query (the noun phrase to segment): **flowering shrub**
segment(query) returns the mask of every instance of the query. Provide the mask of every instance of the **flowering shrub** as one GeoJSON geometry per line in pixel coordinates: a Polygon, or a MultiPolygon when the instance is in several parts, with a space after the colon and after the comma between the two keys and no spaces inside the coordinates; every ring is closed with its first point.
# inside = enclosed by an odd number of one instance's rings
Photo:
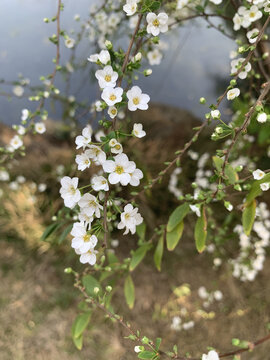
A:
{"type": "MultiPolygon", "coordinates": [[[[89,265],[82,273],[68,267],[65,271],[74,275],[76,288],[80,291],[88,308],[102,310],[108,317],[122,325],[128,333],[128,338],[134,342],[136,356],[141,359],[190,359],[179,352],[176,345],[169,351],[161,350],[161,339],[151,340],[133,328],[114,312],[112,304],[113,287],[108,279],[114,279],[114,284],[123,280],[125,299],[131,310],[135,301],[135,289],[131,273],[145,259],[147,252],[152,254],[156,268],[160,271],[165,247],[173,252],[185,231],[185,224],[189,221],[193,228],[195,246],[199,254],[206,251],[212,254],[214,267],[219,267],[229,259],[232,275],[242,281],[253,281],[262,269],[270,239],[270,214],[266,201],[270,183],[269,154],[270,115],[267,103],[270,88],[267,26],[270,20],[270,0],[225,1],[219,0],[197,1],[112,0],[93,6],[87,19],[82,20],[82,28],[76,39],[70,37],[61,27],[61,13],[64,9],[64,2],[58,0],[57,15],[52,19],[44,19],[45,22],[57,21],[57,34],[49,38],[56,47],[55,67],[51,75],[41,77],[42,89],[37,90],[28,100],[38,102],[36,111],[22,110],[21,125],[14,126],[15,134],[8,144],[0,149],[2,154],[0,180],[7,183],[10,178],[8,170],[9,160],[25,154],[24,138],[28,133],[41,134],[46,133],[46,121],[49,115],[45,105],[48,98],[62,96],[69,105],[69,115],[74,120],[81,105],[75,98],[66,97],[53,85],[56,75],[73,67],[72,62],[65,66],[60,64],[60,44],[74,51],[83,36],[87,36],[96,47],[96,53],[89,55],[86,64],[94,72],[100,91],[97,101],[85,107],[84,111],[91,113],[91,124],[85,124],[80,134],[76,134],[73,147],[77,150],[73,169],[67,173],[61,172],[60,193],[65,209],[60,209],[43,235],[43,240],[57,229],[65,217],[70,223],[61,236],[62,242],[70,232],[72,238],[71,245],[78,257],[78,262],[89,265]],[[130,137],[142,142],[147,135],[142,124],[137,122],[130,126],[129,112],[147,111],[150,105],[150,96],[134,83],[140,74],[146,77],[153,73],[149,66],[159,65],[163,57],[164,44],[161,39],[167,33],[186,21],[199,17],[203,18],[209,26],[236,40],[237,50],[231,49],[231,74],[228,74],[227,86],[214,104],[207,104],[205,97],[199,100],[202,105],[208,107],[204,119],[184,147],[175,152],[175,158],[169,160],[155,178],[146,180],[145,172],[136,163],[135,151],[129,155],[125,153],[130,137]],[[140,209],[140,203],[150,190],[154,192],[155,185],[167,180],[169,174],[168,192],[173,194],[178,204],[164,224],[158,224],[152,233],[148,220],[140,209]],[[127,259],[119,260],[112,250],[114,236],[118,230],[124,235],[130,234],[138,237],[138,246],[127,259]],[[205,128],[211,129],[212,150],[205,152],[192,149],[205,128]],[[130,41],[126,50],[116,46],[114,39],[123,26],[130,31],[130,41]],[[225,121],[220,106],[226,99],[232,102],[233,115],[229,121],[225,121]],[[193,163],[189,174],[190,182],[182,175],[186,170],[185,159],[193,163]],[[209,19],[213,17],[222,18],[228,27],[217,26],[209,19]],[[235,239],[234,252],[233,258],[227,250],[230,238],[235,239]],[[82,173],[86,173],[91,169],[91,179],[86,180],[82,173]],[[261,155],[256,156],[257,148],[261,155]]],[[[234,339],[233,344],[240,348],[224,355],[212,349],[200,357],[204,360],[217,360],[222,357],[233,356],[249,350],[270,338],[266,337],[254,343],[234,339]]],[[[74,343],[78,349],[82,349],[83,333],[90,321],[89,310],[78,315],[72,329],[74,343]]],[[[223,295],[220,290],[210,293],[202,286],[198,291],[207,308],[214,300],[220,301],[223,295]]],[[[188,330],[194,326],[194,321],[190,319],[183,323],[179,316],[173,316],[171,328],[177,330],[188,330]]],[[[21,89],[17,88],[13,91],[18,95],[21,89]]],[[[17,186],[11,182],[10,188],[17,186]]]]}

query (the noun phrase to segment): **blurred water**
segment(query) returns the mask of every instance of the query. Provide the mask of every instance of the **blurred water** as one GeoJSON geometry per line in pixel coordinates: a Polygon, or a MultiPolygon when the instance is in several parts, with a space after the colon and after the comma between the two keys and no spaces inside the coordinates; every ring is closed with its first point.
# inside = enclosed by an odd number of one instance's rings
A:
{"type": "MultiPolygon", "coordinates": [[[[169,104],[190,110],[197,116],[202,117],[205,111],[204,107],[199,104],[198,99],[202,96],[207,97],[212,103],[220,93],[217,88],[220,79],[228,78],[229,70],[229,51],[234,48],[234,43],[215,30],[207,28],[204,21],[187,24],[169,36],[164,35],[162,39],[168,43],[169,47],[165,54],[165,58],[160,66],[153,66],[153,75],[147,78],[140,77],[138,84],[150,95],[152,101],[169,104]]],[[[26,77],[30,79],[33,86],[39,84],[39,76],[51,73],[53,68],[52,59],[55,55],[55,47],[47,40],[55,31],[56,23],[46,24],[42,21],[44,17],[51,17],[56,14],[57,0],[0,0],[0,32],[1,36],[0,45],[0,77],[10,81],[15,80],[18,73],[22,73],[26,77]]],[[[16,98],[11,101],[0,95],[0,121],[9,124],[19,123],[21,110],[25,107],[34,109],[34,105],[25,98],[16,98]]],[[[73,29],[77,29],[78,25],[73,19],[75,14],[80,14],[83,19],[94,0],[64,0],[65,8],[61,18],[61,27],[69,32],[73,29]]],[[[91,87],[83,81],[85,74],[76,75],[72,77],[71,90],[79,99],[88,99],[94,101],[99,91],[94,83],[91,87]]],[[[91,53],[88,43],[84,42],[79,49],[80,55],[86,57],[91,53]]],[[[69,58],[70,50],[62,46],[61,51],[61,63],[64,64],[69,58]]],[[[56,119],[60,116],[60,107],[49,114],[56,119]]],[[[55,85],[62,89],[64,85],[58,74],[55,85]]],[[[11,91],[11,87],[0,85],[1,90],[11,91]]]]}

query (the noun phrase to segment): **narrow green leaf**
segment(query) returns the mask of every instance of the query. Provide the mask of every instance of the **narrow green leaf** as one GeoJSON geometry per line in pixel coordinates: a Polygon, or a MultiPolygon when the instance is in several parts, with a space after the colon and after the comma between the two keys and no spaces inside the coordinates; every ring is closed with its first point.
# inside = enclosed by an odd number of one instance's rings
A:
{"type": "Polygon", "coordinates": [[[131,310],[134,306],[135,296],[135,289],[133,281],[130,275],[128,275],[125,280],[124,287],[124,291],[127,305],[128,305],[131,310]]]}
{"type": "Polygon", "coordinates": [[[60,244],[65,240],[67,236],[70,232],[73,226],[73,224],[69,224],[64,230],[58,239],[58,244],[60,244]]]}
{"type": "Polygon", "coordinates": [[[80,337],[76,338],[72,338],[75,345],[78,350],[81,350],[83,345],[83,336],[81,335],[80,337]]]}
{"type": "Polygon", "coordinates": [[[161,338],[157,338],[156,340],[156,344],[155,349],[158,350],[159,350],[161,343],[162,339],[161,338]]]}
{"type": "Polygon", "coordinates": [[[195,239],[196,247],[199,253],[203,252],[205,248],[205,244],[207,235],[207,219],[205,214],[205,210],[206,209],[202,208],[202,212],[200,217],[197,220],[195,227],[194,235],[195,239]]]}
{"type": "Polygon", "coordinates": [[[255,218],[256,212],[256,201],[255,199],[247,205],[244,210],[242,216],[242,222],[244,231],[247,236],[249,236],[252,229],[255,218]]]}
{"type": "Polygon", "coordinates": [[[143,223],[137,226],[136,228],[136,232],[140,239],[143,240],[145,239],[146,227],[146,225],[143,221],[143,223]]]}
{"type": "Polygon", "coordinates": [[[162,235],[159,239],[157,246],[154,253],[154,262],[158,271],[161,271],[161,265],[162,259],[164,248],[164,236],[162,233],[162,235]]]}
{"type": "Polygon", "coordinates": [[[48,226],[43,233],[41,237],[41,240],[44,241],[55,231],[63,224],[59,223],[55,222],[57,223],[53,223],[48,226]]]}
{"type": "Polygon", "coordinates": [[[91,296],[95,295],[94,290],[94,288],[98,287],[100,291],[101,290],[101,286],[97,279],[90,275],[87,275],[82,278],[83,287],[84,286],[87,293],[88,294],[91,296]]]}
{"type": "Polygon", "coordinates": [[[183,231],[184,227],[184,223],[182,220],[171,232],[167,232],[166,234],[167,248],[169,251],[173,251],[177,245],[181,238],[183,231]]]}
{"type": "Polygon", "coordinates": [[[141,246],[133,253],[131,260],[129,269],[132,271],[136,268],[143,259],[145,256],[149,248],[149,245],[147,244],[145,244],[141,246]]]}
{"type": "Polygon", "coordinates": [[[139,359],[152,359],[153,357],[154,355],[155,357],[155,352],[149,351],[143,351],[139,353],[138,356],[139,359]]]}
{"type": "Polygon", "coordinates": [[[72,326],[72,337],[74,338],[80,338],[86,328],[90,320],[91,314],[90,312],[86,312],[88,313],[79,314],[76,318],[72,326]]]}
{"type": "Polygon", "coordinates": [[[169,218],[169,220],[167,226],[167,231],[170,232],[181,222],[182,222],[185,216],[189,213],[190,209],[188,203],[184,203],[176,208],[172,213],[169,218]]]}

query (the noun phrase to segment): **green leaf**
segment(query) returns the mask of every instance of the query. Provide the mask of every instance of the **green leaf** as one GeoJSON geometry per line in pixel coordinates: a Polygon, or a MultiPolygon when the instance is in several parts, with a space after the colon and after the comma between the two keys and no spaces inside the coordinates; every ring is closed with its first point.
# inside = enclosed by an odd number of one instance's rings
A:
{"type": "Polygon", "coordinates": [[[139,263],[142,261],[146,254],[149,248],[149,245],[147,244],[145,244],[141,246],[133,253],[130,264],[129,268],[131,272],[132,271],[139,265],[139,263]]]}
{"type": "Polygon", "coordinates": [[[184,217],[189,213],[190,209],[188,203],[184,203],[176,208],[172,213],[169,218],[169,220],[167,226],[167,232],[171,232],[179,223],[183,221],[184,217]]]}
{"type": "Polygon", "coordinates": [[[95,287],[99,288],[100,292],[102,288],[100,284],[97,279],[90,275],[87,275],[82,278],[83,287],[84,286],[86,291],[88,295],[93,296],[95,295],[94,290],[95,287]]]}
{"type": "Polygon", "coordinates": [[[195,239],[196,247],[199,253],[203,252],[204,248],[205,250],[205,245],[207,234],[207,219],[205,214],[205,210],[203,207],[201,210],[201,215],[197,220],[195,227],[194,235],[195,239]]]}
{"type": "Polygon", "coordinates": [[[41,240],[44,241],[55,231],[63,224],[59,223],[55,222],[55,223],[50,224],[45,230],[41,237],[41,240]]]}
{"type": "Polygon", "coordinates": [[[259,180],[255,180],[252,185],[250,190],[246,198],[246,202],[245,204],[247,205],[254,200],[257,196],[261,195],[262,191],[260,187],[260,184],[267,182],[270,182],[270,173],[268,173],[262,178],[264,179],[259,180]]]}
{"type": "Polygon", "coordinates": [[[247,236],[249,236],[252,229],[255,218],[256,212],[256,201],[255,199],[247,205],[244,210],[242,216],[242,222],[244,231],[247,236]]]}
{"type": "Polygon", "coordinates": [[[167,232],[166,235],[167,248],[169,251],[173,251],[181,238],[183,231],[184,227],[184,223],[182,220],[171,232],[167,232]]]}
{"type": "Polygon", "coordinates": [[[162,233],[162,235],[159,239],[157,246],[154,253],[154,262],[158,271],[161,271],[161,264],[164,248],[164,236],[162,233]]]}
{"type": "Polygon", "coordinates": [[[154,12],[155,11],[156,11],[160,8],[161,4],[159,1],[154,1],[150,6],[150,10],[154,12]]]}
{"type": "Polygon", "coordinates": [[[151,351],[143,351],[139,353],[138,356],[139,359],[152,359],[153,357],[153,355],[154,357],[156,353],[151,351]]]}
{"type": "Polygon", "coordinates": [[[145,239],[146,228],[146,224],[144,222],[142,223],[136,227],[136,232],[140,239],[143,240],[145,239]]]}
{"type": "Polygon", "coordinates": [[[60,236],[58,240],[58,244],[60,244],[65,240],[67,236],[70,232],[73,226],[73,224],[71,224],[67,226],[60,236]]]}
{"type": "Polygon", "coordinates": [[[161,338],[157,338],[156,340],[156,344],[155,349],[158,350],[159,350],[161,343],[162,339],[161,338]]]}
{"type": "MultiPolygon", "coordinates": [[[[237,172],[235,171],[231,165],[227,164],[225,167],[225,171],[224,172],[226,177],[228,178],[229,184],[235,184],[239,179],[237,172]]],[[[221,172],[224,160],[216,156],[212,156],[214,157],[212,158],[215,166],[218,172],[221,172]]]]}
{"type": "Polygon", "coordinates": [[[82,335],[88,324],[90,320],[91,314],[90,312],[86,312],[88,313],[79,314],[76,318],[72,326],[72,337],[76,339],[82,336],[82,335]]]}
{"type": "Polygon", "coordinates": [[[126,300],[126,302],[130,309],[131,309],[134,307],[135,295],[135,289],[133,281],[130,275],[128,275],[125,280],[124,287],[124,292],[126,300]]]}
{"type": "Polygon", "coordinates": [[[83,336],[81,335],[80,337],[76,338],[72,338],[75,345],[78,350],[81,350],[83,345],[83,336]]]}

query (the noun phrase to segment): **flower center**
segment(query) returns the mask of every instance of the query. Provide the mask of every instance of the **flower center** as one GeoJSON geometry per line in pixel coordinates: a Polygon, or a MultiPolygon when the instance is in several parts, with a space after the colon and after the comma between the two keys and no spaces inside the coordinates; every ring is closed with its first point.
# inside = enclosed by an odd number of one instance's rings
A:
{"type": "Polygon", "coordinates": [[[90,208],[91,207],[95,207],[96,205],[95,201],[93,200],[92,200],[88,202],[90,208]]]}
{"type": "Polygon", "coordinates": [[[158,25],[160,24],[158,19],[156,19],[151,23],[156,27],[160,26],[158,25]]]}
{"type": "Polygon", "coordinates": [[[133,98],[133,101],[134,105],[138,105],[140,101],[138,97],[134,97],[136,98],[133,98]]]}
{"type": "Polygon", "coordinates": [[[70,193],[74,195],[76,191],[76,190],[72,184],[69,189],[70,193]]]}
{"type": "Polygon", "coordinates": [[[106,82],[110,82],[111,80],[111,75],[107,75],[109,74],[105,75],[105,80],[106,82]]]}
{"type": "Polygon", "coordinates": [[[117,110],[116,109],[112,109],[111,112],[112,115],[116,115],[117,114],[117,110]]]}
{"type": "Polygon", "coordinates": [[[102,180],[102,184],[105,185],[107,183],[106,180],[102,180]]]}
{"type": "Polygon", "coordinates": [[[90,240],[90,235],[89,234],[85,234],[83,238],[84,242],[89,242],[90,240]]]}
{"type": "Polygon", "coordinates": [[[111,95],[110,95],[109,99],[112,101],[116,100],[116,96],[113,94],[111,95]]]}
{"type": "Polygon", "coordinates": [[[128,213],[126,215],[125,213],[125,218],[127,221],[130,217],[130,214],[128,213]]]}
{"type": "Polygon", "coordinates": [[[251,12],[250,15],[251,18],[254,18],[256,14],[254,13],[256,12],[251,12]]]}
{"type": "Polygon", "coordinates": [[[115,144],[115,149],[118,150],[122,149],[121,148],[121,145],[117,144],[116,146],[115,144]]]}
{"type": "Polygon", "coordinates": [[[123,167],[119,165],[117,165],[115,171],[118,175],[119,173],[119,175],[123,173],[124,171],[123,167]]]}

